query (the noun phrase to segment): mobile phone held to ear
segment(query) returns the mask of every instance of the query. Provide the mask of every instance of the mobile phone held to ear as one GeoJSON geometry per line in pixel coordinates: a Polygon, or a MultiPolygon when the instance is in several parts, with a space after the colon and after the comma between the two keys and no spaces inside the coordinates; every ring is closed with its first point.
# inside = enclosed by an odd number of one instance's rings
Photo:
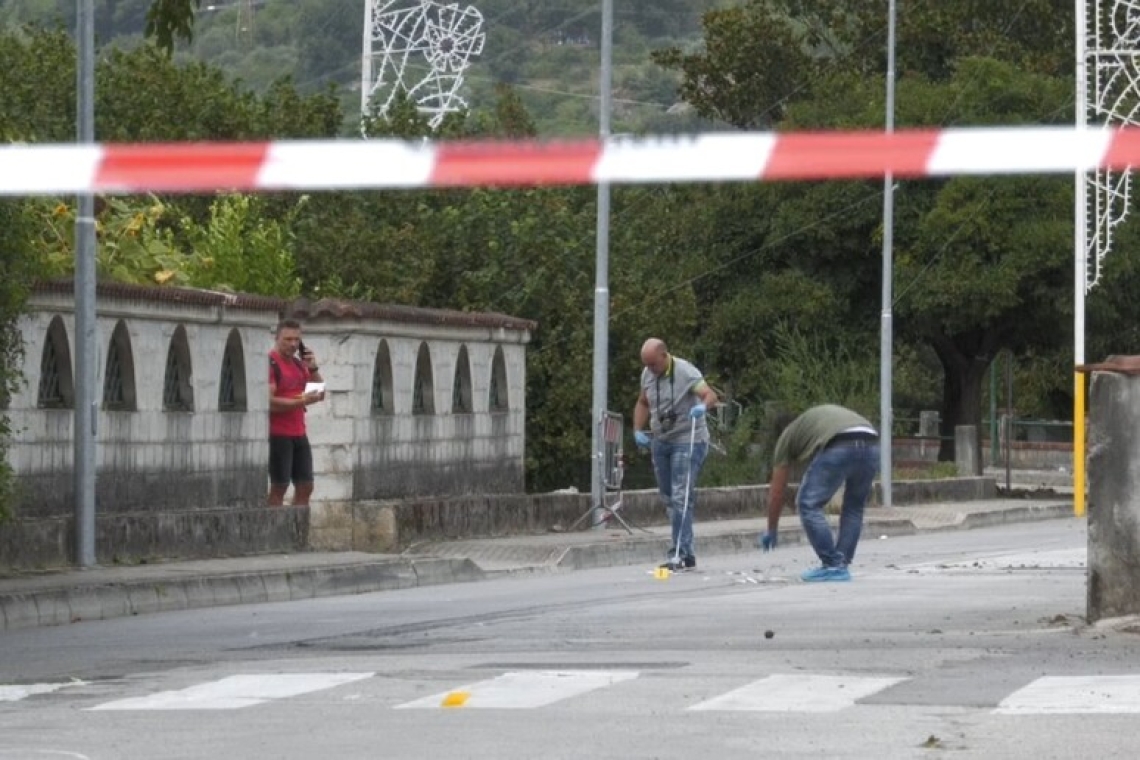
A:
{"type": "Polygon", "coordinates": [[[298,344],[298,357],[303,360],[307,349],[303,341],[299,339],[298,344]]]}

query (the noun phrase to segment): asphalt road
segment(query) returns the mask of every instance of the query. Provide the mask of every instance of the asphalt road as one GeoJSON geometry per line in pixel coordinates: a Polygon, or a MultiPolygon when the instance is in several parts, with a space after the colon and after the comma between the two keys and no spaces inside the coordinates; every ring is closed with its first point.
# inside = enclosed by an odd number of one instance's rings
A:
{"type": "Polygon", "coordinates": [[[1013,758],[1134,757],[1140,698],[1140,634],[1085,626],[1084,521],[1058,521],[882,540],[866,535],[851,584],[808,585],[795,580],[811,559],[805,546],[766,555],[714,557],[697,571],[658,581],[644,565],[287,603],[210,609],[0,633],[0,760],[11,758],[496,758],[822,758],[1013,758]]]}

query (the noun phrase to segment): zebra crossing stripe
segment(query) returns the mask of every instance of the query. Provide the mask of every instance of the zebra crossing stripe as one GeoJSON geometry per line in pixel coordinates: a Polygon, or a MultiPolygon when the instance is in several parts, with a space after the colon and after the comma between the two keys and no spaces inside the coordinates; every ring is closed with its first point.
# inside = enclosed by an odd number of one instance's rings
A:
{"type": "Polygon", "coordinates": [[[0,685],[0,702],[12,702],[19,701],[33,695],[51,693],[69,686],[85,685],[83,681],[73,681],[65,683],[49,683],[18,685],[0,685]]]}
{"type": "Polygon", "coordinates": [[[292,697],[307,693],[331,688],[372,677],[374,672],[362,673],[247,674],[227,677],[216,681],[195,685],[182,690],[161,692],[142,697],[122,699],[101,704],[88,709],[94,711],[177,710],[224,710],[244,708],[271,700],[292,697]]]}
{"type": "Polygon", "coordinates": [[[636,678],[638,671],[522,671],[509,672],[495,678],[471,684],[397,705],[395,709],[438,709],[443,708],[492,709],[524,709],[542,707],[555,702],[636,678]]]}
{"type": "Polygon", "coordinates": [[[1140,675],[1118,675],[1110,676],[1041,677],[1002,700],[993,713],[1013,715],[1058,714],[1119,714],[1140,713],[1140,675]]]}
{"type": "Polygon", "coordinates": [[[773,675],[687,708],[696,711],[808,712],[814,713],[836,712],[854,705],[859,700],[906,680],[895,677],[865,677],[802,674],[798,675],[773,675]]]}

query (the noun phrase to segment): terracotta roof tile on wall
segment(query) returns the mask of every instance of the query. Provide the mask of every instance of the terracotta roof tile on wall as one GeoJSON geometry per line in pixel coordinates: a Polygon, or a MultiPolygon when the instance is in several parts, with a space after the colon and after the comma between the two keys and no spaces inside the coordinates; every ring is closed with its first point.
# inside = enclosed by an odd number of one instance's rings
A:
{"type": "MultiPolygon", "coordinates": [[[[96,297],[157,303],[182,304],[194,306],[224,306],[230,308],[281,313],[288,309],[290,301],[283,299],[256,295],[185,288],[150,286],[111,282],[97,284],[96,297]]],[[[58,280],[36,284],[33,292],[65,294],[74,294],[74,281],[58,280]]]]}
{"type": "Polygon", "coordinates": [[[466,312],[393,305],[384,305],[366,302],[331,299],[323,299],[313,302],[306,299],[299,299],[293,302],[290,312],[291,316],[299,319],[314,318],[355,318],[374,319],[406,323],[450,326],[499,328],[533,332],[538,327],[536,322],[501,314],[484,312],[466,312]]]}
{"type": "MultiPolygon", "coordinates": [[[[218,306],[255,311],[275,312],[301,319],[314,318],[358,318],[384,320],[402,323],[465,327],[482,327],[534,332],[537,328],[537,322],[495,313],[433,309],[334,299],[322,299],[314,302],[307,299],[290,300],[242,293],[232,293],[186,288],[152,286],[107,282],[97,284],[96,297],[101,298],[199,306],[218,306]]],[[[37,283],[34,292],[73,295],[75,283],[69,279],[37,283]]]]}

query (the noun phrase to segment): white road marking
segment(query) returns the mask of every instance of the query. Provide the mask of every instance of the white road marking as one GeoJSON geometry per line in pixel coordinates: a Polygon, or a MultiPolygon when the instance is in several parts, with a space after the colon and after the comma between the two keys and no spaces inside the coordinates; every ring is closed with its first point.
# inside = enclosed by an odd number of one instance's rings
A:
{"type": "Polygon", "coordinates": [[[835,712],[854,705],[858,701],[907,679],[894,677],[864,677],[803,674],[799,675],[786,675],[776,674],[692,706],[687,709],[701,711],[814,712],[835,712]]]}
{"type": "Polygon", "coordinates": [[[237,675],[175,691],[161,692],[143,697],[118,700],[101,704],[87,709],[97,711],[156,710],[223,710],[244,708],[275,699],[281,699],[330,688],[372,677],[374,673],[322,673],[237,675]]]}
{"type": "Polygon", "coordinates": [[[1109,714],[1140,713],[1140,675],[1109,676],[1042,677],[1005,698],[993,712],[1011,715],[1098,713],[1109,714]]]}
{"type": "Polygon", "coordinates": [[[84,685],[83,681],[72,681],[64,683],[51,683],[20,685],[0,685],[0,702],[12,702],[21,700],[33,695],[51,693],[70,686],[84,685]]]}
{"type": "Polygon", "coordinates": [[[990,571],[999,570],[1038,569],[1042,570],[1059,569],[1081,569],[1087,567],[1087,546],[1077,548],[1045,551],[1039,550],[1011,553],[1002,553],[960,560],[921,563],[901,566],[904,570],[921,573],[938,573],[947,571],[976,570],[990,571]]]}
{"type": "Polygon", "coordinates": [[[520,709],[542,707],[561,700],[636,678],[637,671],[523,671],[506,673],[496,678],[474,683],[398,705],[395,709],[439,709],[450,695],[466,695],[454,706],[463,708],[520,709]]]}

